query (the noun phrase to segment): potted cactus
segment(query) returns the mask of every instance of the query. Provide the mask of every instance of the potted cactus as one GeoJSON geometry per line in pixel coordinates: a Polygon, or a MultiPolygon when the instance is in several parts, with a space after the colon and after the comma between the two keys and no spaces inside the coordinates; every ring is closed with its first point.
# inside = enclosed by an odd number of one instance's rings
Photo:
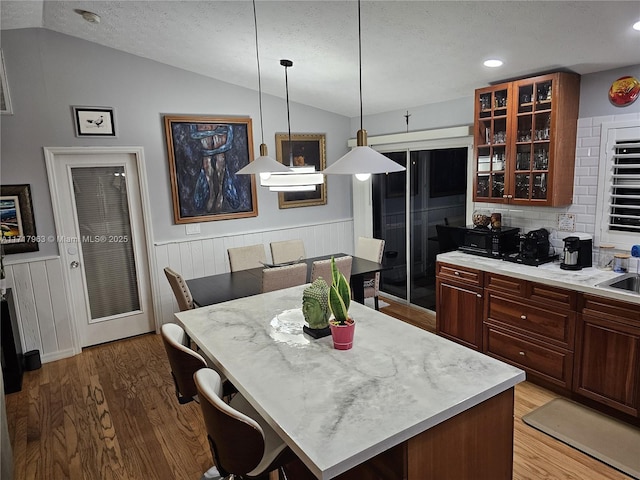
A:
{"type": "Polygon", "coordinates": [[[335,349],[346,350],[352,348],[355,325],[354,320],[349,317],[348,311],[351,299],[351,293],[349,283],[342,273],[338,269],[332,256],[331,264],[332,274],[332,282],[329,292],[329,307],[334,317],[329,321],[335,349]]]}

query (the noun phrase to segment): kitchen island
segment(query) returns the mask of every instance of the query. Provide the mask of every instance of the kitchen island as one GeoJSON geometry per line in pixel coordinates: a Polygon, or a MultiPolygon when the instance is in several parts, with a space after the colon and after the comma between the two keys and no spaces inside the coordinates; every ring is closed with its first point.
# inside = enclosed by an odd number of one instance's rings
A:
{"type": "Polygon", "coordinates": [[[513,387],[526,378],[523,371],[354,302],[349,311],[357,323],[353,348],[346,351],[334,350],[331,337],[315,340],[301,332],[304,320],[300,309],[304,285],[231,301],[176,314],[176,319],[209,358],[216,364],[319,479],[331,479],[365,462],[373,471],[382,472],[389,478],[416,480],[458,480],[462,478],[510,479],[512,475],[513,447],[513,387]]]}

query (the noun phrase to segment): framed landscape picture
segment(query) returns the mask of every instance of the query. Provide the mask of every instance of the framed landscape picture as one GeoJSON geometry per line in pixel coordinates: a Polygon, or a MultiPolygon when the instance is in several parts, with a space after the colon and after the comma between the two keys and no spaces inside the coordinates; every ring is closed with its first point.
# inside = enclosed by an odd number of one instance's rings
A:
{"type": "MultiPolygon", "coordinates": [[[[288,166],[313,166],[316,172],[324,170],[326,166],[326,136],[322,134],[291,134],[291,142],[288,133],[276,133],[276,160],[288,166]]],[[[293,192],[279,192],[279,209],[321,205],[327,204],[326,177],[321,185],[315,185],[315,189],[311,191],[293,192]]]]}
{"type": "Polygon", "coordinates": [[[243,218],[257,216],[256,191],[254,175],[236,175],[236,172],[253,160],[252,121],[247,117],[171,116],[165,116],[164,119],[171,183],[174,218],[176,224],[243,218]]]}
{"type": "Polygon", "coordinates": [[[36,232],[33,210],[30,191],[30,186],[28,185],[4,185],[0,186],[0,225],[2,232],[1,242],[3,253],[8,254],[30,252],[39,250],[38,238],[36,232]]]}

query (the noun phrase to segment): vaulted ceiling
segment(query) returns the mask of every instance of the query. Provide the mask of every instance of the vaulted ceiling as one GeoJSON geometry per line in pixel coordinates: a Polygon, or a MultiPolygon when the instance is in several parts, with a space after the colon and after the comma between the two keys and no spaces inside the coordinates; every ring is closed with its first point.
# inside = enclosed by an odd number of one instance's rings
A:
{"type": "MultiPolygon", "coordinates": [[[[443,101],[472,95],[474,89],[494,82],[560,69],[586,74],[640,63],[640,31],[632,30],[632,24],[640,20],[640,1],[378,1],[362,0],[362,59],[364,115],[443,101]],[[487,57],[504,60],[504,66],[492,70],[482,64],[487,57]]],[[[42,27],[231,83],[258,90],[252,2],[244,0],[222,1],[56,1],[52,0],[26,1],[3,0],[0,4],[0,29],[42,27]],[[101,23],[87,23],[76,10],[87,10],[100,15],[101,23]]],[[[358,5],[356,1],[277,1],[257,0],[256,5],[263,91],[281,97],[285,95],[284,72],[278,61],[283,58],[291,59],[295,65],[288,71],[291,100],[351,117],[359,116],[358,85],[358,5]]]]}

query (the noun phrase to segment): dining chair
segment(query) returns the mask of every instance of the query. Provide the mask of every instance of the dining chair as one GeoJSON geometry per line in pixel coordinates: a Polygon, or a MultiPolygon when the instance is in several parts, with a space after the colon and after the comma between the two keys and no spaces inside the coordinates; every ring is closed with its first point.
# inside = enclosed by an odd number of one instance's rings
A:
{"type": "Polygon", "coordinates": [[[295,261],[306,258],[304,243],[301,239],[294,239],[292,240],[272,242],[271,241],[270,246],[273,264],[277,264],[295,261]]]}
{"type": "Polygon", "coordinates": [[[241,394],[236,394],[228,405],[222,399],[222,383],[219,374],[212,369],[204,368],[197,371],[194,376],[212,456],[218,471],[223,478],[232,475],[238,479],[247,479],[268,480],[270,471],[278,470],[279,478],[283,478],[282,466],[296,458],[293,452],[241,394]]]}
{"type": "Polygon", "coordinates": [[[227,249],[231,272],[262,267],[265,262],[266,264],[266,257],[264,245],[259,244],[249,246],[229,248],[227,249]]]}
{"type": "Polygon", "coordinates": [[[194,308],[194,302],[188,287],[182,276],[170,268],[165,266],[164,272],[172,289],[180,311],[190,310],[194,308]]]}
{"type": "MultiPolygon", "coordinates": [[[[331,259],[326,260],[318,260],[313,262],[311,273],[311,282],[313,283],[317,278],[321,277],[330,286],[332,282],[331,259]]],[[[338,269],[345,277],[349,282],[351,274],[353,257],[349,256],[335,257],[335,262],[338,269]]]]}
{"type": "Polygon", "coordinates": [[[305,284],[307,276],[307,263],[298,263],[298,264],[269,268],[264,268],[262,275],[262,293],[270,292],[276,290],[287,288],[299,285],[305,284]]]}
{"type": "MultiPolygon", "coordinates": [[[[359,237],[356,244],[355,252],[355,256],[379,263],[382,262],[384,252],[385,240],[365,237],[359,237]]],[[[379,310],[379,294],[380,272],[376,272],[373,276],[369,278],[365,277],[364,284],[364,299],[374,297],[375,310],[379,310]]]]}

